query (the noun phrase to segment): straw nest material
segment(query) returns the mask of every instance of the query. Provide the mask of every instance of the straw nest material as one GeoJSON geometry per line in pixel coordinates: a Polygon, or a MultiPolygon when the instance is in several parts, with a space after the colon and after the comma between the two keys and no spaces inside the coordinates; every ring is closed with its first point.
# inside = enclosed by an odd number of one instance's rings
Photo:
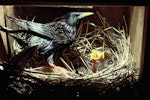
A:
{"type": "Polygon", "coordinates": [[[70,77],[71,78],[65,77],[60,73],[54,70],[50,72],[48,67],[46,67],[26,68],[23,74],[32,76],[44,81],[48,82],[50,84],[57,84],[64,83],[64,84],[69,86],[78,84],[82,84],[84,85],[96,83],[102,84],[107,86],[110,83],[118,83],[127,78],[127,77],[134,76],[135,72],[135,62],[132,56],[131,52],[130,35],[128,35],[127,31],[127,27],[128,26],[115,28],[116,27],[111,26],[107,23],[106,18],[102,17],[99,12],[96,12],[102,26],[98,26],[93,23],[89,21],[82,23],[79,28],[77,40],[71,45],[70,49],[66,49],[60,52],[62,53],[56,54],[56,62],[60,62],[57,64],[65,68],[65,69],[70,77]],[[105,57],[100,66],[98,66],[97,70],[94,74],[92,71],[92,60],[91,56],[92,50],[95,50],[100,52],[104,52],[105,57]]]}

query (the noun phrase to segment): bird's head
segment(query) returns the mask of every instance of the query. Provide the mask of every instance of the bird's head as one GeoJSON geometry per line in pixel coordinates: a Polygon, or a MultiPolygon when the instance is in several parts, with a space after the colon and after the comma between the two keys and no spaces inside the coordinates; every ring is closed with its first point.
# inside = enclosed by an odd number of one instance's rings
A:
{"type": "Polygon", "coordinates": [[[82,18],[95,14],[92,12],[71,12],[67,14],[64,18],[65,19],[67,24],[73,26],[77,25],[77,23],[78,25],[81,18],[82,20],[82,18]]]}
{"type": "Polygon", "coordinates": [[[105,57],[105,52],[100,52],[96,50],[92,50],[91,57],[93,61],[100,60],[98,61],[102,61],[105,57]]]}

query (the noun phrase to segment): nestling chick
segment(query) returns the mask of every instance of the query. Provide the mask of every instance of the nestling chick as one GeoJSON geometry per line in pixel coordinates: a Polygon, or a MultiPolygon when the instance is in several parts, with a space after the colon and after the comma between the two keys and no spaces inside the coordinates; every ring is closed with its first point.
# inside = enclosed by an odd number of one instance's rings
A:
{"type": "Polygon", "coordinates": [[[104,52],[100,52],[95,50],[92,50],[91,56],[92,60],[92,72],[96,73],[95,72],[97,71],[98,67],[101,67],[102,63],[103,59],[104,61],[105,55],[104,56],[105,53],[104,52]]]}

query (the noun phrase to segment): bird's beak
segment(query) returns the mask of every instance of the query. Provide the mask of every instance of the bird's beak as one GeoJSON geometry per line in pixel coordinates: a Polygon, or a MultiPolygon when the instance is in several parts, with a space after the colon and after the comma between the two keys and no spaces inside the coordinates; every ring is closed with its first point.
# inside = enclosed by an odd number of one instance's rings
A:
{"type": "Polygon", "coordinates": [[[104,53],[105,52],[99,52],[95,50],[92,50],[91,56],[92,60],[96,61],[97,60],[101,61],[105,58],[104,53]]]}
{"type": "Polygon", "coordinates": [[[92,12],[81,12],[79,16],[77,17],[80,19],[85,18],[83,17],[89,16],[95,14],[92,12]]]}

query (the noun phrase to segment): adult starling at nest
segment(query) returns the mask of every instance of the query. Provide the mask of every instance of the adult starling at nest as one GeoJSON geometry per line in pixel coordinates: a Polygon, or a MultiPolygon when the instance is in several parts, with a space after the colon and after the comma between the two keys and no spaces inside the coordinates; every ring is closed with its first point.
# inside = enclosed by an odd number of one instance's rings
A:
{"type": "MultiPolygon", "coordinates": [[[[72,43],[76,38],[78,27],[79,24],[81,19],[87,16],[89,16],[93,14],[92,12],[71,12],[63,16],[59,21],[47,23],[46,24],[38,23],[32,21],[28,21],[16,18],[13,18],[6,15],[4,16],[14,22],[16,24],[28,31],[35,33],[44,35],[49,37],[49,39],[38,37],[40,36],[31,35],[33,34],[28,35],[23,33],[19,33],[21,34],[18,38],[18,34],[13,34],[13,37],[17,38],[20,40],[24,41],[29,47],[34,46],[38,46],[39,53],[42,54],[48,54],[49,51],[59,48],[62,45],[72,43]]],[[[54,65],[54,61],[53,57],[54,53],[52,53],[47,56],[47,58],[48,64],[52,67],[57,67],[54,65]]],[[[60,73],[67,74],[63,72],[62,72],[60,73]]]]}

